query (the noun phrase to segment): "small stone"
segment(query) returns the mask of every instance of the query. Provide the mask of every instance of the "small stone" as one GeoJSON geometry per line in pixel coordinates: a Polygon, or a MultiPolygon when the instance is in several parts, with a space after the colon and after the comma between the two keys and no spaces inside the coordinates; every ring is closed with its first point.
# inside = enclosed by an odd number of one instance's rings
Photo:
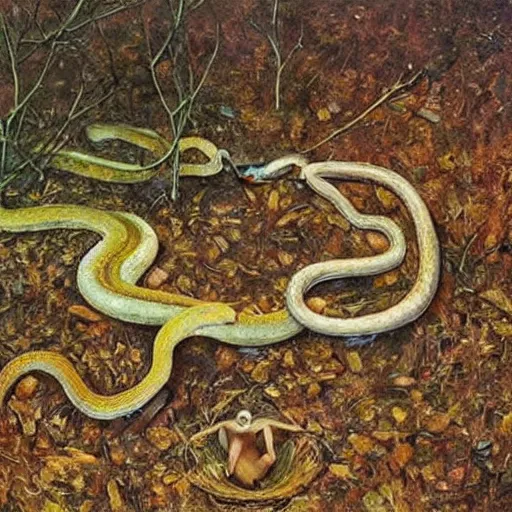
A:
{"type": "Polygon", "coordinates": [[[87,307],[82,305],[72,305],[68,307],[68,312],[72,315],[89,322],[97,322],[103,319],[101,315],[93,311],[87,307]]]}
{"type": "Polygon", "coordinates": [[[394,419],[398,424],[403,423],[406,419],[408,415],[407,411],[406,411],[401,408],[397,406],[396,406],[392,408],[391,413],[394,419]]]}
{"type": "Polygon", "coordinates": [[[348,442],[352,445],[354,449],[358,454],[363,455],[373,450],[375,446],[375,442],[370,438],[364,435],[356,434],[355,433],[348,436],[348,442]]]}
{"type": "Polygon", "coordinates": [[[124,512],[126,507],[117,483],[114,479],[110,479],[107,485],[107,493],[109,497],[110,507],[112,512],[124,512]]]}
{"type": "Polygon", "coordinates": [[[145,280],[145,284],[148,288],[152,289],[156,289],[162,284],[169,278],[169,273],[159,267],[154,267],[150,272],[145,280]]]}
{"type": "Polygon", "coordinates": [[[414,453],[414,449],[410,444],[406,443],[400,443],[395,446],[391,456],[393,461],[396,463],[399,468],[403,468],[412,458],[414,453]]]}
{"type": "Polygon", "coordinates": [[[392,382],[394,386],[401,387],[408,387],[412,386],[416,383],[416,379],[412,377],[408,376],[398,376],[394,378],[392,382]]]}
{"type": "Polygon", "coordinates": [[[391,440],[395,440],[398,438],[403,438],[407,436],[407,434],[406,433],[402,433],[395,430],[392,430],[388,431],[373,431],[372,433],[372,437],[379,441],[383,442],[387,442],[391,440]]]}
{"type": "Polygon", "coordinates": [[[268,382],[270,375],[271,361],[264,360],[257,363],[255,367],[251,373],[251,378],[255,381],[261,384],[268,382]]]}
{"type": "Polygon", "coordinates": [[[437,413],[426,419],[425,425],[426,430],[432,433],[441,433],[447,429],[451,421],[451,419],[449,415],[442,413],[437,413]]]}
{"type": "Polygon", "coordinates": [[[357,479],[351,471],[349,466],[345,464],[329,464],[329,472],[338,478],[342,480],[357,479]]]}
{"type": "Polygon", "coordinates": [[[320,297],[312,297],[306,300],[306,305],[307,305],[309,309],[316,313],[321,314],[323,313],[327,305],[327,301],[324,299],[320,297]]]}
{"type": "Polygon", "coordinates": [[[180,442],[179,436],[173,431],[166,427],[151,427],[146,430],[146,437],[150,443],[158,449],[162,451],[168,450],[172,446],[180,442]]]}
{"type": "Polygon", "coordinates": [[[18,399],[22,400],[26,400],[33,397],[38,387],[39,383],[38,379],[30,375],[21,380],[16,386],[15,390],[15,394],[18,399]]]}
{"type": "Polygon", "coordinates": [[[366,239],[371,248],[376,252],[380,253],[385,251],[389,249],[389,242],[385,236],[377,232],[370,231],[366,233],[366,239]]]}
{"type": "Polygon", "coordinates": [[[358,352],[354,351],[351,351],[347,352],[346,357],[347,364],[350,370],[354,373],[359,373],[363,370],[363,365],[359,355],[358,352]]]}
{"type": "Polygon", "coordinates": [[[284,214],[276,223],[276,228],[283,228],[305,216],[306,214],[304,210],[293,210],[284,214]]]}
{"type": "Polygon", "coordinates": [[[322,108],[317,111],[317,118],[321,121],[327,121],[331,119],[331,115],[330,111],[326,108],[322,108]]]}
{"type": "MultiPolygon", "coordinates": [[[[350,231],[351,227],[351,225],[347,219],[339,215],[333,215],[329,214],[328,216],[327,214],[327,221],[329,225],[335,226],[339,228],[343,231],[346,232],[350,231]]],[[[323,220],[323,216],[322,219],[320,220],[323,220]]]]}

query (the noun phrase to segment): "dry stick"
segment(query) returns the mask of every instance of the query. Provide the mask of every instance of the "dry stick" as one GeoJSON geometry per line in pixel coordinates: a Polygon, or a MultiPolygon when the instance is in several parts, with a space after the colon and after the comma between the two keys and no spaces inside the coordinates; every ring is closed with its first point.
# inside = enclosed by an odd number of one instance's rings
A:
{"type": "Polygon", "coordinates": [[[401,92],[411,87],[416,84],[418,80],[424,76],[424,70],[421,70],[414,75],[410,80],[402,83],[399,81],[389,90],[385,93],[360,114],[344,125],[333,132],[328,136],[313,146],[307,149],[301,151],[302,154],[307,153],[312,151],[341,134],[349,130],[376,109],[387,101],[401,92]]]}
{"type": "Polygon", "coordinates": [[[204,72],[196,88],[186,97],[184,97],[180,78],[176,64],[174,67],[173,74],[175,87],[178,97],[179,105],[172,111],[164,95],[155,70],[157,64],[166,49],[170,50],[172,55],[172,50],[169,46],[178,28],[183,16],[183,12],[181,8],[183,4],[183,0],[181,0],[177,15],[175,17],[175,22],[159,51],[151,60],[150,70],[153,82],[161,103],[166,111],[170,121],[173,132],[173,141],[168,151],[158,160],[141,168],[144,170],[150,170],[156,168],[170,159],[174,158],[173,167],[172,191],[171,196],[172,200],[177,200],[179,173],[179,152],[177,151],[178,144],[185,128],[186,122],[190,115],[194,102],[202,87],[210,71],[219,49],[220,43],[220,27],[217,23],[216,30],[216,40],[215,47],[211,55],[204,72]],[[176,123],[176,116],[180,117],[176,123]],[[182,110],[187,106],[186,111],[182,110]]]}
{"type": "Polygon", "coordinates": [[[276,77],[274,90],[275,98],[275,110],[280,110],[280,94],[281,76],[284,69],[295,52],[302,48],[303,32],[303,25],[301,22],[301,30],[299,38],[297,42],[283,61],[281,53],[278,28],[278,16],[279,0],[275,0],[273,5],[272,24],[272,33],[267,33],[260,28],[254,21],[249,23],[261,34],[265,36],[268,40],[274,53],[276,61],[276,77]]]}
{"type": "MultiPolygon", "coordinates": [[[[214,49],[207,64],[204,72],[198,84],[188,99],[188,106],[185,113],[182,111],[183,115],[180,115],[179,133],[175,135],[177,139],[181,137],[187,121],[190,117],[193,106],[196,98],[203,86],[211,70],[214,61],[215,61],[220,45],[220,27],[218,23],[216,26],[216,40],[214,49]]],[[[179,175],[179,152],[177,152],[177,158],[173,167],[173,185],[171,199],[176,200],[177,199],[179,175]]]]}
{"type": "Polygon", "coordinates": [[[5,21],[4,17],[0,14],[0,20],[2,27],[2,29],[6,43],[9,59],[11,66],[11,70],[13,78],[14,88],[14,106],[17,107],[19,100],[19,79],[16,65],[16,61],[11,42],[9,34],[5,21]]]}
{"type": "Polygon", "coordinates": [[[91,23],[101,20],[123,11],[144,4],[145,0],[138,1],[127,5],[121,5],[110,10],[89,18],[70,27],[69,25],[73,22],[83,5],[88,0],[80,0],[64,25],[64,28],[61,27],[51,32],[41,39],[39,40],[25,39],[20,42],[24,44],[32,44],[41,45],[56,37],[60,37],[64,32],[71,33],[76,31],[91,23]]]}
{"type": "MultiPolygon", "coordinates": [[[[175,17],[174,23],[169,32],[164,42],[155,56],[151,59],[150,66],[150,70],[153,82],[161,103],[168,115],[170,121],[172,124],[174,115],[165,98],[159,81],[156,72],[156,66],[173,38],[182,19],[184,1],[180,0],[178,9],[178,13],[175,17]]],[[[149,36],[147,33],[148,49],[150,52],[149,41],[149,36]]]]}
{"type": "Polygon", "coordinates": [[[82,116],[108,99],[114,92],[113,88],[97,100],[83,108],[77,112],[75,112],[81,100],[84,90],[84,86],[82,82],[79,90],[63,124],[55,136],[53,136],[37,153],[45,155],[45,160],[43,165],[43,169],[49,163],[51,159],[61,148],[67,141],[65,139],[61,140],[60,139],[70,123],[82,116]]]}
{"type": "MultiPolygon", "coordinates": [[[[24,156],[17,143],[25,116],[26,110],[32,97],[39,89],[47,74],[56,51],[56,47],[60,43],[59,39],[77,17],[86,0],[79,0],[70,14],[62,24],[40,43],[52,40],[52,44],[44,65],[33,87],[29,90],[21,101],[19,97],[20,93],[18,72],[17,67],[28,55],[17,61],[4,18],[0,15],[0,23],[5,38],[13,75],[14,89],[14,107],[9,113],[7,117],[1,124],[1,130],[2,146],[0,160],[0,191],[10,182],[28,165],[41,175],[42,171],[35,163],[33,158],[24,156]],[[4,179],[7,155],[7,144],[11,144],[13,149],[26,160],[16,168],[8,179],[4,179]],[[21,113],[14,140],[9,140],[11,125],[20,112],[21,113]]],[[[113,91],[109,93],[96,102],[75,114],[75,110],[77,107],[83,91],[81,91],[74,103],[62,128],[54,139],[55,143],[52,149],[52,154],[62,146],[58,144],[58,139],[71,121],[75,119],[106,99],[113,91]]],[[[90,19],[70,29],[75,30],[94,20],[90,19]]],[[[127,6],[109,11],[110,14],[124,10],[127,6]]],[[[36,51],[39,45],[33,50],[36,51]]]]}
{"type": "MultiPolygon", "coordinates": [[[[71,27],[67,26],[63,30],[57,29],[46,35],[43,34],[43,38],[39,40],[22,39],[19,44],[28,44],[35,45],[34,48],[29,51],[18,60],[20,64],[32,56],[35,51],[37,51],[38,47],[50,41],[50,40],[59,38],[64,33],[71,33],[76,31],[91,23],[95,22],[136,6],[141,5],[146,1],[142,0],[132,4],[120,6],[95,16],[93,16],[71,27]]],[[[70,23],[77,17],[75,16],[69,21],[70,23]]]]}

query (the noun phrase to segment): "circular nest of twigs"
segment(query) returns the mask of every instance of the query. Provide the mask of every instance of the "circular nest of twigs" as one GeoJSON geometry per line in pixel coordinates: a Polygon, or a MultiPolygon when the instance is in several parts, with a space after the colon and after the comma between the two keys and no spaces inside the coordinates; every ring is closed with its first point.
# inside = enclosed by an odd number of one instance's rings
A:
{"type": "Polygon", "coordinates": [[[197,466],[187,475],[191,483],[208,493],[224,501],[267,502],[288,499],[302,492],[315,478],[323,467],[320,449],[314,439],[303,435],[295,440],[288,440],[276,451],[277,459],[267,476],[260,481],[258,487],[254,489],[249,489],[238,485],[236,481],[226,475],[226,453],[218,442],[211,442],[196,452],[198,459],[197,466]]]}

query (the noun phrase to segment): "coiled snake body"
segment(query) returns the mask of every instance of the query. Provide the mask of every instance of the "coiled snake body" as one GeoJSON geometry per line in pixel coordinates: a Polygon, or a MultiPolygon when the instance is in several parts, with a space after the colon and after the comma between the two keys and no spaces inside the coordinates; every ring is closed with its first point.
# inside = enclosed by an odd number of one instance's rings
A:
{"type": "MultiPolygon", "coordinates": [[[[390,247],[385,253],[369,257],[334,260],[309,265],[292,276],[286,294],[287,308],[274,313],[255,315],[242,312],[238,315],[227,305],[206,303],[189,297],[140,287],[135,284],[156,258],[158,242],[154,231],[144,220],[132,214],[106,211],[80,206],[45,206],[12,210],[0,208],[0,229],[12,232],[37,231],[60,228],[93,230],[103,238],[84,256],[79,265],[77,279],[80,292],[93,307],[114,318],[145,325],[163,325],[155,340],[152,368],[140,383],[125,392],[111,396],[98,395],[87,388],[69,361],[56,353],[45,351],[29,352],[12,360],[0,371],[0,404],[12,385],[21,375],[34,370],[44,371],[58,379],[70,399],[81,411],[94,418],[111,419],[128,413],[142,406],[165,384],[171,372],[173,349],[179,341],[193,334],[210,337],[233,345],[259,347],[289,339],[305,328],[331,336],[354,336],[380,333],[398,328],[418,318],[430,304],[438,285],[440,262],[439,246],[433,224],[425,204],[410,184],[395,172],[363,163],[329,162],[308,164],[300,155],[291,155],[275,161],[264,168],[264,178],[271,179],[293,164],[301,166],[301,176],[312,189],[332,203],[355,227],[379,231],[389,239],[390,247]],[[402,231],[390,218],[359,213],[344,196],[323,178],[369,181],[390,189],[400,197],[412,215],[416,229],[419,253],[419,269],[415,285],[401,301],[385,311],[348,319],[331,318],[312,312],[304,303],[304,293],[314,285],[326,280],[378,274],[397,267],[405,256],[406,246],[402,231]]],[[[55,167],[107,181],[135,182],[149,179],[155,172],[148,174],[148,168],[98,158],[77,152],[61,151],[52,159],[55,167]]],[[[96,141],[118,138],[138,145],[160,156],[168,150],[170,144],[153,131],[125,126],[94,125],[88,129],[88,136],[96,141]]],[[[214,175],[222,169],[221,154],[210,142],[195,136],[180,144],[180,151],[194,147],[204,152],[211,160],[200,165],[182,164],[182,175],[214,175]]]]}

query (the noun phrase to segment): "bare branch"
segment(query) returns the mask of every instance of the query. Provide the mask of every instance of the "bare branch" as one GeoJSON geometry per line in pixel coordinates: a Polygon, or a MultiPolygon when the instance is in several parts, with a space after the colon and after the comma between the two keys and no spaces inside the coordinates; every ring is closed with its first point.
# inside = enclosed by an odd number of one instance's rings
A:
{"type": "Polygon", "coordinates": [[[399,94],[400,93],[416,85],[420,79],[424,76],[424,69],[415,74],[412,78],[405,82],[398,81],[385,93],[362,112],[350,121],[345,124],[341,127],[337,129],[328,136],[313,146],[305,150],[301,151],[301,153],[307,153],[317,148],[341,134],[349,130],[376,109],[383,104],[399,94]]]}
{"type": "Polygon", "coordinates": [[[279,0],[274,0],[272,16],[272,29],[271,33],[266,32],[253,21],[248,22],[254,28],[268,40],[274,54],[276,61],[276,77],[274,89],[275,101],[275,110],[280,110],[280,99],[281,77],[282,73],[294,54],[303,47],[302,43],[303,39],[303,25],[301,22],[301,31],[297,42],[283,61],[280,44],[279,35],[279,21],[278,16],[279,4],[279,0]]]}
{"type": "Polygon", "coordinates": [[[4,17],[0,13],[0,21],[2,26],[2,30],[5,38],[9,59],[11,66],[11,70],[13,79],[14,89],[14,103],[15,109],[18,105],[19,99],[19,80],[15,57],[12,44],[7,26],[4,17]]]}

